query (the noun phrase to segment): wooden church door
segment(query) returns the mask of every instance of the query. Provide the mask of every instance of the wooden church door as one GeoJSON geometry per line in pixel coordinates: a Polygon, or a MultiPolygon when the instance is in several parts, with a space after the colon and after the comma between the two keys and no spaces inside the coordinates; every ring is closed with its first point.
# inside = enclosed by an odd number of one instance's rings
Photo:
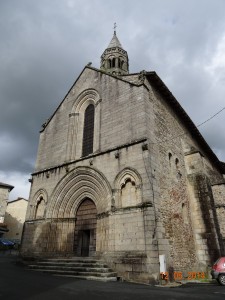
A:
{"type": "Polygon", "coordinates": [[[74,238],[74,251],[77,256],[90,256],[94,254],[96,250],[96,238],[97,212],[96,207],[93,201],[88,198],[87,198],[82,201],[77,211],[76,218],[74,238]]]}
{"type": "Polygon", "coordinates": [[[78,233],[78,249],[80,249],[80,256],[89,256],[90,239],[90,230],[80,230],[78,233]]]}

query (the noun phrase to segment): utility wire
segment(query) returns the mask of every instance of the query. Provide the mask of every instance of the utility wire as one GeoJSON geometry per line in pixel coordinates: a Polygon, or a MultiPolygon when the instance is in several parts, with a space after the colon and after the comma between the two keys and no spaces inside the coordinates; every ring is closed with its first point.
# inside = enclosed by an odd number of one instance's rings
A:
{"type": "MultiPolygon", "coordinates": [[[[224,110],[225,110],[225,107],[224,107],[212,116],[203,122],[195,126],[198,127],[199,127],[206,123],[212,119],[224,110]]],[[[166,142],[171,141],[182,136],[186,134],[186,132],[184,132],[180,134],[169,139],[164,140],[156,142],[157,143],[151,143],[154,144],[158,144],[166,142]]]]}
{"type": "Polygon", "coordinates": [[[208,119],[196,126],[197,127],[199,127],[212,119],[220,113],[225,109],[225,107],[222,108],[222,109],[208,119]]]}

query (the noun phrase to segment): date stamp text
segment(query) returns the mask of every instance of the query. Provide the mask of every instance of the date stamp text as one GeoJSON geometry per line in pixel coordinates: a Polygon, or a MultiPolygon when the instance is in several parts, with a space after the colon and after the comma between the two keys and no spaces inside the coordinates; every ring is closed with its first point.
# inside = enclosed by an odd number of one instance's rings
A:
{"type": "Polygon", "coordinates": [[[183,272],[173,272],[172,274],[172,278],[170,278],[169,273],[170,272],[162,272],[161,274],[160,272],[161,279],[166,280],[172,279],[177,280],[185,280],[183,279],[190,280],[196,280],[205,279],[207,277],[205,272],[187,272],[187,277],[185,277],[183,276],[183,272]]]}

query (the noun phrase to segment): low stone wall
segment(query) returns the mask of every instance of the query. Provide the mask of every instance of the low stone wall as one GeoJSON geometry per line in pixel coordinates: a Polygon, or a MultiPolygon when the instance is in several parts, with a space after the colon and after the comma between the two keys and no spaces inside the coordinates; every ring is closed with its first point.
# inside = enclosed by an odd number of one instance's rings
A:
{"type": "Polygon", "coordinates": [[[126,252],[115,252],[97,253],[96,255],[102,259],[104,259],[109,266],[115,271],[117,272],[117,276],[122,278],[123,280],[148,283],[156,284],[159,280],[159,264],[152,262],[150,263],[147,256],[145,252],[131,251],[126,252]]]}

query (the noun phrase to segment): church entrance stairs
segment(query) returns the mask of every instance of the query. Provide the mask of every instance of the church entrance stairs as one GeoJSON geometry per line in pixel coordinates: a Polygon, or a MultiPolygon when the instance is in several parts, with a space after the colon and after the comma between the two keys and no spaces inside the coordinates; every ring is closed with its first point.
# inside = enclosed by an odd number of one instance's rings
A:
{"type": "Polygon", "coordinates": [[[72,277],[80,279],[92,280],[103,281],[107,282],[108,281],[117,281],[117,273],[115,272],[106,265],[105,262],[88,257],[89,258],[77,257],[72,258],[59,258],[49,259],[37,261],[35,263],[28,265],[28,268],[35,271],[51,273],[51,274],[61,276],[72,277]]]}

